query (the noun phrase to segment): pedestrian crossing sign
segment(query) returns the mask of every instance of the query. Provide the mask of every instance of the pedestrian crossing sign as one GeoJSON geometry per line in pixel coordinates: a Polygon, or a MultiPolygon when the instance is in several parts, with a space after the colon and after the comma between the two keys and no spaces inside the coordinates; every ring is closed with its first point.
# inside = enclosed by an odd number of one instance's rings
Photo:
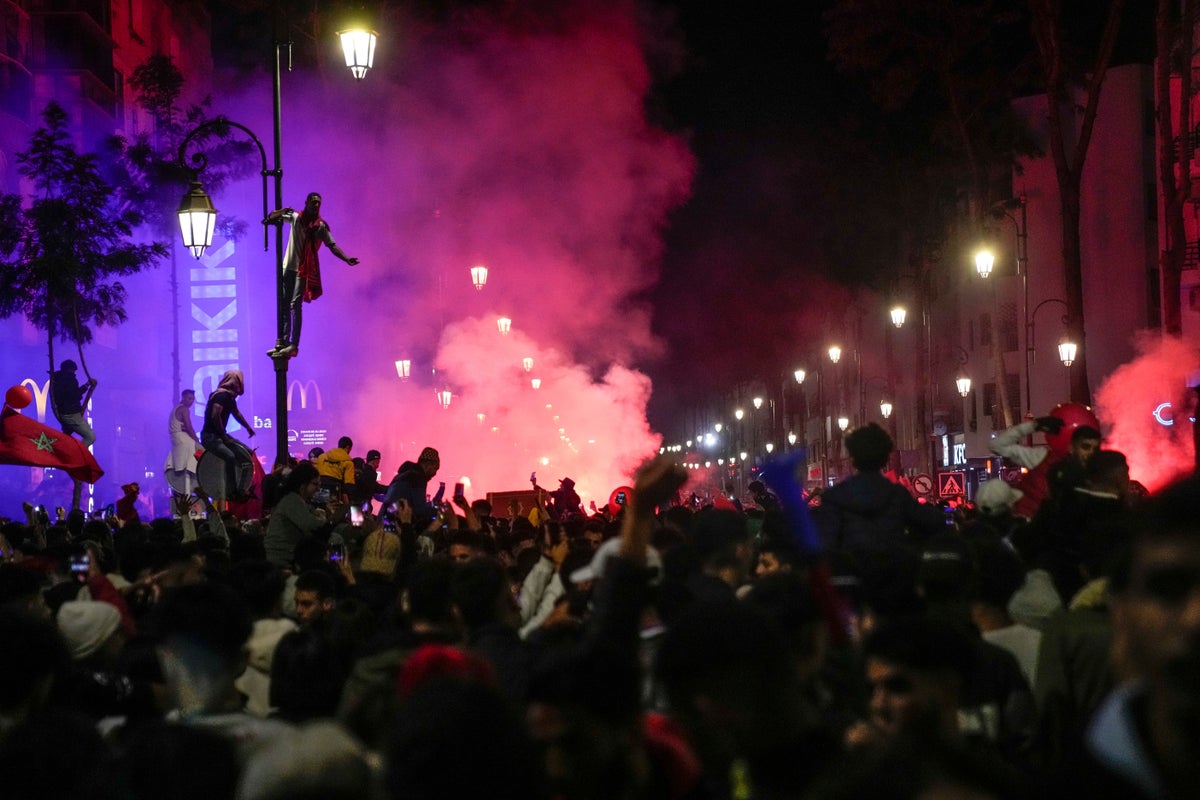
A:
{"type": "Polygon", "coordinates": [[[965,488],[964,473],[957,471],[940,472],[938,476],[939,494],[942,498],[965,494],[965,488]]]}

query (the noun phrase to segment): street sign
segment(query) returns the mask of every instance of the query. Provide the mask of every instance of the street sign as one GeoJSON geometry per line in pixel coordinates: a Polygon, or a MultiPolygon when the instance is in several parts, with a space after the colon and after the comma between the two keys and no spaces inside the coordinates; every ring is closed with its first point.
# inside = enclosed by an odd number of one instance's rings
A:
{"type": "Polygon", "coordinates": [[[927,496],[933,491],[933,482],[931,477],[927,474],[921,473],[914,477],[912,483],[914,489],[920,496],[927,496]]]}
{"type": "Polygon", "coordinates": [[[957,471],[938,472],[938,488],[939,494],[942,498],[965,494],[965,473],[957,471]]]}

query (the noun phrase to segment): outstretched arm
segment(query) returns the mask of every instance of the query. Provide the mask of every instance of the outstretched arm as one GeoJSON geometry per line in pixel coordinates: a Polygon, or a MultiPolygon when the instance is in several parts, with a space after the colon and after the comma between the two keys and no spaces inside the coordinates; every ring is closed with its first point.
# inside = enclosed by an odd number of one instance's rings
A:
{"type": "Polygon", "coordinates": [[[286,207],[270,212],[264,220],[262,224],[274,224],[279,222],[285,218],[295,214],[294,209],[290,207],[286,207]]]}
{"type": "Polygon", "coordinates": [[[359,264],[359,259],[356,257],[349,257],[342,251],[340,247],[335,244],[329,246],[330,252],[338,258],[352,266],[359,264]]]}

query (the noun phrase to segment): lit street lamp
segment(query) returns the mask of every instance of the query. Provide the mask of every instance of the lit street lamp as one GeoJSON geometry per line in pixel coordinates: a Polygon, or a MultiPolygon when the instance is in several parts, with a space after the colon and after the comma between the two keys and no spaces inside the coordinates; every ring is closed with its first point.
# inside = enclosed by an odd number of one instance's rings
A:
{"type": "Polygon", "coordinates": [[[510,318],[502,317],[497,320],[497,324],[500,334],[506,336],[511,331],[512,321],[510,318]]]}
{"type": "Polygon", "coordinates": [[[902,328],[906,319],[906,309],[900,305],[896,305],[891,309],[890,314],[892,324],[897,328],[902,328]]]}
{"type": "Polygon", "coordinates": [[[481,265],[471,267],[470,271],[472,283],[477,290],[482,290],[487,283],[488,273],[488,267],[481,265]]]}
{"type": "Polygon", "coordinates": [[[806,378],[806,371],[803,369],[796,369],[794,372],[794,377],[797,384],[803,384],[806,378]]]}
{"type": "Polygon", "coordinates": [[[828,355],[831,362],[837,364],[840,360],[842,352],[841,348],[837,345],[833,345],[828,348],[828,355]]]}
{"type": "Polygon", "coordinates": [[[410,377],[411,361],[407,359],[395,360],[395,365],[399,379],[402,380],[406,380],[410,377]]]}
{"type": "Polygon", "coordinates": [[[369,69],[373,67],[373,61],[377,40],[377,36],[374,31],[360,27],[354,27],[337,33],[342,45],[346,65],[351,71],[356,80],[362,80],[369,69]]]}
{"type": "Polygon", "coordinates": [[[840,430],[844,432],[848,429],[850,422],[849,418],[843,414],[839,416],[837,420],[837,424],[840,430]]]}
{"type": "Polygon", "coordinates": [[[1077,345],[1064,336],[1058,345],[1059,358],[1066,367],[1070,367],[1076,357],[1077,345]]]}
{"type": "Polygon", "coordinates": [[[893,410],[893,405],[886,397],[881,399],[880,404],[880,410],[881,414],[884,419],[889,419],[893,410]]]}
{"type": "Polygon", "coordinates": [[[972,379],[964,373],[960,373],[955,382],[959,395],[965,398],[970,394],[972,379]]]}

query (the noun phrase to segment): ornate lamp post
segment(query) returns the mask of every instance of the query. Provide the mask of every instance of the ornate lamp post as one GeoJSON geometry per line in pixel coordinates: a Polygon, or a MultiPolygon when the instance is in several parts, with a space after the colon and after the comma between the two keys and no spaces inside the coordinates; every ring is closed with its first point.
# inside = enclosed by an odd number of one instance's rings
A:
{"type": "MultiPolygon", "coordinates": [[[[202,152],[193,153],[190,164],[186,158],[188,146],[201,134],[234,127],[249,136],[259,151],[261,163],[264,239],[264,251],[268,249],[268,176],[274,179],[274,208],[283,208],[281,141],[282,117],[281,82],[281,53],[286,50],[290,62],[292,42],[281,39],[276,26],[273,47],[272,107],[273,111],[273,168],[268,168],[265,150],[259,138],[247,127],[222,117],[201,124],[188,133],[179,146],[177,160],[180,167],[191,176],[191,185],[178,210],[183,241],[197,260],[211,243],[215,227],[216,210],[197,177],[207,164],[207,159],[202,152]]],[[[372,65],[377,36],[373,32],[357,26],[339,33],[347,64],[356,79],[361,80],[372,65]]],[[[276,460],[287,462],[288,450],[287,376],[289,357],[273,358],[276,377],[275,390],[276,460]]],[[[277,225],[275,239],[275,270],[277,302],[277,348],[283,346],[282,335],[287,309],[283,291],[283,225],[277,225]]],[[[273,25],[278,25],[280,10],[277,3],[272,7],[273,25]]]]}

